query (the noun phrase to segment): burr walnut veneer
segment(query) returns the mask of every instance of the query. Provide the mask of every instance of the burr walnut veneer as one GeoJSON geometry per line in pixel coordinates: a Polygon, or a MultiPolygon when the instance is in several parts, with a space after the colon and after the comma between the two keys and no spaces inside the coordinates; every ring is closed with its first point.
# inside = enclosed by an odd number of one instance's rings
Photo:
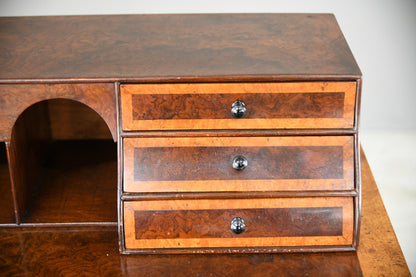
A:
{"type": "Polygon", "coordinates": [[[1,200],[0,223],[5,227],[118,226],[120,252],[125,253],[217,253],[351,251],[358,247],[361,197],[358,128],[361,87],[361,73],[332,14],[203,14],[199,15],[127,15],[0,18],[0,183],[1,200]]]}

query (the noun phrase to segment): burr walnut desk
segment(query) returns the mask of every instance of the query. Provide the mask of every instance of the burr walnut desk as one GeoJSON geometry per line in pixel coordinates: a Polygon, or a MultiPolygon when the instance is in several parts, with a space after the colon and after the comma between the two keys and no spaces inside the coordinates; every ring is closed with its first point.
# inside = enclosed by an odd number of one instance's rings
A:
{"type": "Polygon", "coordinates": [[[241,275],[254,276],[411,276],[395,235],[369,167],[363,153],[361,157],[362,173],[362,212],[360,246],[356,252],[295,253],[273,254],[226,254],[194,255],[190,254],[178,255],[119,255],[117,226],[69,227],[39,227],[22,228],[18,227],[0,228],[0,273],[9,276],[15,275],[19,276],[81,276],[155,276],[223,276],[227,274],[231,276],[241,275]]]}
{"type": "Polygon", "coordinates": [[[0,137],[2,141],[1,195],[2,199],[0,221],[5,226],[37,227],[118,226],[121,253],[211,253],[355,251],[358,243],[361,195],[358,130],[361,82],[361,73],[332,14],[212,14],[208,15],[137,15],[0,18],[0,137]]]}

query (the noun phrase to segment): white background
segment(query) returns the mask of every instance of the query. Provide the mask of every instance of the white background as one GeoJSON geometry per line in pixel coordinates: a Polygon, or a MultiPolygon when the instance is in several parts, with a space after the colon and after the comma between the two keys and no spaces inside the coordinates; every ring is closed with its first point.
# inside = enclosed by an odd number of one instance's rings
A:
{"type": "Polygon", "coordinates": [[[415,89],[416,71],[416,0],[352,0],[346,1],[324,0],[315,1],[309,0],[273,1],[261,0],[252,1],[240,0],[230,0],[195,1],[186,0],[164,1],[156,0],[148,1],[113,1],[109,0],[91,1],[74,0],[68,1],[44,0],[0,0],[0,16],[59,15],[92,14],[162,13],[269,13],[273,12],[306,13],[334,13],[356,59],[363,73],[363,85],[361,119],[362,141],[386,206],[412,273],[416,276],[416,240],[413,235],[416,231],[416,187],[414,183],[416,168],[416,93],[415,89]]]}

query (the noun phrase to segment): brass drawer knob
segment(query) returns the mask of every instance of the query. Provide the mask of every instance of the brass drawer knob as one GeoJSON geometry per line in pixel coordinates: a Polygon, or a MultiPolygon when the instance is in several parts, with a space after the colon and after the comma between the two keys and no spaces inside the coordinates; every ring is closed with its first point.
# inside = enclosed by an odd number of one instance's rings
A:
{"type": "Polygon", "coordinates": [[[237,170],[241,170],[245,169],[248,165],[248,160],[243,156],[235,156],[232,163],[233,168],[237,170]]]}
{"type": "Polygon", "coordinates": [[[231,107],[231,113],[234,118],[243,118],[246,114],[247,110],[244,102],[238,100],[233,103],[231,107]]]}
{"type": "Polygon", "coordinates": [[[231,224],[231,230],[236,234],[240,234],[244,232],[246,227],[243,219],[239,217],[236,217],[232,219],[231,224]]]}

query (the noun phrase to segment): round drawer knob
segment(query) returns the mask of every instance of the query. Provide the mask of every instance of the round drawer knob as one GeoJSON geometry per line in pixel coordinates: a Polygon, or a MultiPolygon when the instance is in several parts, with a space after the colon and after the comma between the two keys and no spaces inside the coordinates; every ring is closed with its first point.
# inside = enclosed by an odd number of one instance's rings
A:
{"type": "Polygon", "coordinates": [[[246,114],[247,110],[244,102],[242,101],[236,101],[232,104],[231,109],[231,113],[234,118],[243,118],[246,114]]]}
{"type": "Polygon", "coordinates": [[[239,217],[236,217],[232,219],[231,224],[231,230],[236,234],[240,234],[244,232],[246,227],[243,219],[239,217]]]}
{"type": "Polygon", "coordinates": [[[248,165],[248,160],[243,156],[235,156],[232,163],[233,168],[237,170],[241,170],[245,169],[248,165]]]}

